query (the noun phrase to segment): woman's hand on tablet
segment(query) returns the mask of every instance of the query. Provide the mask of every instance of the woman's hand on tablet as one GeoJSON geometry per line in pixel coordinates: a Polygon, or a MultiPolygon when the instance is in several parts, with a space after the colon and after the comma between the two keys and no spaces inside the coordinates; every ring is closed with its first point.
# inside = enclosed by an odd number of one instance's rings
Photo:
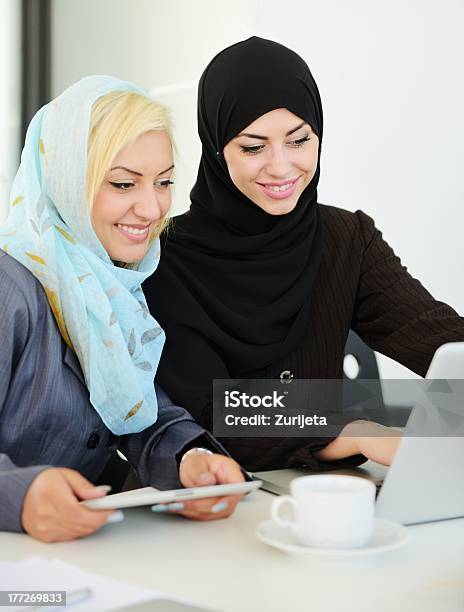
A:
{"type": "MultiPolygon", "coordinates": [[[[239,465],[232,459],[224,455],[216,454],[193,453],[185,456],[181,463],[179,470],[180,481],[184,487],[193,487],[220,484],[228,484],[241,482],[245,480],[239,465]]],[[[199,520],[211,520],[225,518],[232,514],[243,495],[235,495],[222,497],[208,498],[192,501],[183,501],[183,509],[177,512],[189,518],[199,520]]]]}
{"type": "Polygon", "coordinates": [[[24,530],[36,539],[45,542],[52,542],[70,540],[90,535],[108,522],[122,515],[112,510],[91,510],[79,504],[80,500],[102,497],[108,492],[109,487],[96,487],[75,470],[64,468],[48,468],[41,472],[32,482],[28,489],[24,499],[21,519],[24,530]]]}

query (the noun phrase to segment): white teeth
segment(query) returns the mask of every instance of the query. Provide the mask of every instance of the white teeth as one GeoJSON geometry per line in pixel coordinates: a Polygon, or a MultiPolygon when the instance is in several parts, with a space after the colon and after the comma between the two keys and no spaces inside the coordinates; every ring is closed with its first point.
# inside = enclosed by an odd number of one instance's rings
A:
{"type": "Polygon", "coordinates": [[[117,224],[119,228],[120,228],[129,233],[135,235],[142,235],[147,233],[148,231],[148,227],[143,229],[139,229],[135,228],[125,225],[121,224],[117,224]]]}
{"type": "Polygon", "coordinates": [[[282,192],[287,190],[291,188],[293,185],[293,183],[289,183],[284,185],[278,186],[274,186],[266,185],[266,188],[272,191],[278,192],[282,192]]]}

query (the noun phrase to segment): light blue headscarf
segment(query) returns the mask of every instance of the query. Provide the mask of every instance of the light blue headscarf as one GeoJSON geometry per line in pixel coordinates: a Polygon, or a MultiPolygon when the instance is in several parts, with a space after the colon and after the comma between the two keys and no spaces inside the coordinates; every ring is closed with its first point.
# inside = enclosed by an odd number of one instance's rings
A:
{"type": "Polygon", "coordinates": [[[104,76],[91,76],[79,81],[37,112],[29,126],[19,168],[12,187],[9,215],[4,225],[0,227],[0,247],[28,268],[43,285],[63,338],[76,351],[90,394],[90,401],[108,428],[118,436],[141,431],[156,422],[158,406],[153,382],[165,340],[164,332],[149,313],[140,284],[156,270],[160,256],[159,240],[154,241],[144,258],[135,269],[121,268],[114,265],[94,232],[85,195],[89,122],[93,103],[100,97],[112,91],[121,90],[148,95],[132,84],[104,76]]]}

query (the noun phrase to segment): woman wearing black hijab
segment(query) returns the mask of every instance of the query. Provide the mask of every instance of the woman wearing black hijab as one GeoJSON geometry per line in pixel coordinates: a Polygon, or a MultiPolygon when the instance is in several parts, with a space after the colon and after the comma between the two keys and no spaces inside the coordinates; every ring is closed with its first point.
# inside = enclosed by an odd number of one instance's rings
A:
{"type": "MultiPolygon", "coordinates": [[[[192,190],[190,211],[177,218],[166,233],[162,259],[157,271],[143,287],[151,311],[166,332],[167,339],[156,378],[176,403],[187,408],[200,424],[212,428],[212,383],[214,379],[244,378],[278,378],[283,375],[301,379],[339,379],[342,375],[344,349],[349,329],[354,329],[370,346],[424,375],[436,348],[448,341],[464,340],[464,321],[449,306],[437,301],[405,269],[367,215],[318,204],[317,189],[323,127],[322,108],[318,88],[305,62],[296,53],[274,42],[254,37],[221,51],[206,68],[199,83],[198,116],[202,153],[197,180],[192,190]]],[[[321,459],[337,459],[353,455],[347,462],[360,463],[359,452],[387,464],[399,439],[388,438],[379,454],[373,446],[375,439],[365,439],[368,448],[343,435],[336,440],[329,438],[233,438],[222,440],[233,456],[249,470],[271,469],[303,464],[319,468],[321,459]]],[[[370,424],[362,436],[376,435],[377,429],[370,424]]]]}

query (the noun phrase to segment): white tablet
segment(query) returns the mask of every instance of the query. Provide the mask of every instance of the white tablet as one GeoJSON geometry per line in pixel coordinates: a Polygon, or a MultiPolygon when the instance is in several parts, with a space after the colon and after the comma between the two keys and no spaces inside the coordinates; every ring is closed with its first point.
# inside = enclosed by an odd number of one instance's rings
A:
{"type": "Polygon", "coordinates": [[[152,487],[146,487],[125,492],[106,496],[96,499],[82,501],[81,504],[89,508],[96,509],[119,509],[138,506],[169,503],[179,501],[183,501],[240,494],[245,494],[261,487],[262,481],[256,480],[251,482],[247,482],[199,487],[162,491],[152,487]]]}

